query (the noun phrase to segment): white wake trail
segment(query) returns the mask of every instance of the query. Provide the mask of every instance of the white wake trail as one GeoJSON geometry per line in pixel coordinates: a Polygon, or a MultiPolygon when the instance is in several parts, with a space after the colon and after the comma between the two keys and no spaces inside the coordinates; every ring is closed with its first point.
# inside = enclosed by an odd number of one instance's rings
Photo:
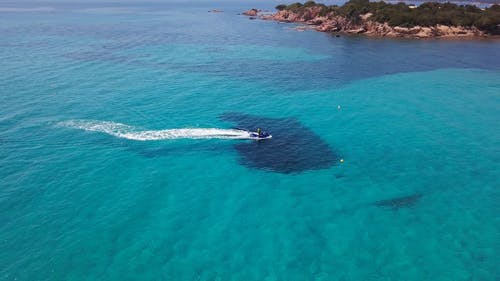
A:
{"type": "Polygon", "coordinates": [[[59,126],[81,129],[87,131],[99,132],[108,134],[119,138],[123,138],[131,140],[144,141],[155,140],[178,139],[186,138],[189,139],[250,139],[250,133],[244,130],[211,128],[186,128],[159,130],[137,130],[135,127],[124,124],[108,121],[72,120],[58,123],[59,126]]]}

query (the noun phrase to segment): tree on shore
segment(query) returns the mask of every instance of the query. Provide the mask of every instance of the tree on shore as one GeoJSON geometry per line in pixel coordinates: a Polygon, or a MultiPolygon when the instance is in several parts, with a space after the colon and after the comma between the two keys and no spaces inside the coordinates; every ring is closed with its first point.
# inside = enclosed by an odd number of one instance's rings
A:
{"type": "Polygon", "coordinates": [[[402,3],[393,4],[382,2],[371,2],[368,0],[351,0],[340,6],[319,4],[312,1],[308,1],[303,4],[297,2],[289,5],[277,5],[276,10],[289,10],[296,13],[305,13],[306,10],[312,7],[320,7],[320,16],[330,16],[328,17],[340,16],[345,17],[355,22],[361,22],[361,15],[372,13],[370,19],[383,23],[387,23],[391,26],[411,27],[416,26],[434,26],[439,25],[473,27],[473,26],[487,33],[500,35],[500,5],[495,4],[484,10],[472,5],[458,5],[451,3],[445,3],[427,2],[420,5],[415,8],[402,3]]]}

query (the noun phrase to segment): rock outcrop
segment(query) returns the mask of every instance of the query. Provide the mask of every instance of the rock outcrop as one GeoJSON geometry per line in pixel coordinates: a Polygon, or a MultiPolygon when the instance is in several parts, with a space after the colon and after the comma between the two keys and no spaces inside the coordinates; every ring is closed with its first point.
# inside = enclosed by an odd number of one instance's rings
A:
{"type": "Polygon", "coordinates": [[[248,10],[242,13],[244,15],[254,17],[258,15],[258,13],[262,10],[255,9],[251,9],[249,10],[248,10]]]}
{"type": "MultiPolygon", "coordinates": [[[[292,23],[302,23],[313,27],[315,30],[323,32],[334,32],[354,34],[365,34],[369,36],[388,37],[415,38],[447,38],[487,36],[484,32],[474,27],[451,26],[439,25],[427,27],[418,26],[410,27],[391,26],[387,23],[382,23],[371,20],[372,13],[361,15],[356,22],[345,17],[333,15],[334,14],[321,15],[321,7],[311,7],[304,9],[299,13],[288,10],[282,10],[272,14],[259,15],[261,19],[292,23]]],[[[260,14],[260,10],[253,9],[242,13],[254,17],[260,14]]]]}

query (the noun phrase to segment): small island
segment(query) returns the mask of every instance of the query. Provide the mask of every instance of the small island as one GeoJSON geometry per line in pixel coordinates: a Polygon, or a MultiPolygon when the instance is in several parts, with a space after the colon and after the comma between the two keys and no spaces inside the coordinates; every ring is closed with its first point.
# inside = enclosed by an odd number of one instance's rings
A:
{"type": "MultiPolygon", "coordinates": [[[[427,2],[418,6],[401,3],[391,4],[383,2],[371,2],[367,0],[350,0],[341,6],[333,5],[329,6],[312,1],[276,6],[277,12],[270,14],[261,14],[260,19],[282,22],[304,23],[312,29],[324,32],[358,34],[382,37],[425,38],[487,37],[500,35],[500,5],[494,4],[487,8],[482,9],[472,5],[458,5],[451,3],[443,3],[427,2]]],[[[252,9],[243,14],[255,16],[260,10],[252,9]]],[[[302,31],[305,27],[298,27],[302,31]]]]}

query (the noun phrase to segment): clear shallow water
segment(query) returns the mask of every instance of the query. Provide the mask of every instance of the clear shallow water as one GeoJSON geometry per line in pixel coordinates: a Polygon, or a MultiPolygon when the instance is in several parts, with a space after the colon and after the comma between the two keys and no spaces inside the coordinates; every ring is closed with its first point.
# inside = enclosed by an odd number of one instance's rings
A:
{"type": "Polygon", "coordinates": [[[0,18],[0,178],[0,280],[495,280],[499,278],[498,261],[500,148],[499,113],[500,72],[499,43],[494,41],[406,41],[343,37],[334,39],[323,33],[290,31],[287,25],[250,20],[234,15],[254,4],[187,5],[147,5],[47,4],[18,6],[8,2],[0,18]],[[273,141],[259,143],[228,139],[170,139],[139,142],[115,135],[67,126],[68,122],[98,122],[135,132],[201,128],[263,127],[274,135],[273,141]],[[223,8],[225,14],[206,13],[210,8],[223,8]],[[34,6],[44,10],[26,11],[34,6]]]}

